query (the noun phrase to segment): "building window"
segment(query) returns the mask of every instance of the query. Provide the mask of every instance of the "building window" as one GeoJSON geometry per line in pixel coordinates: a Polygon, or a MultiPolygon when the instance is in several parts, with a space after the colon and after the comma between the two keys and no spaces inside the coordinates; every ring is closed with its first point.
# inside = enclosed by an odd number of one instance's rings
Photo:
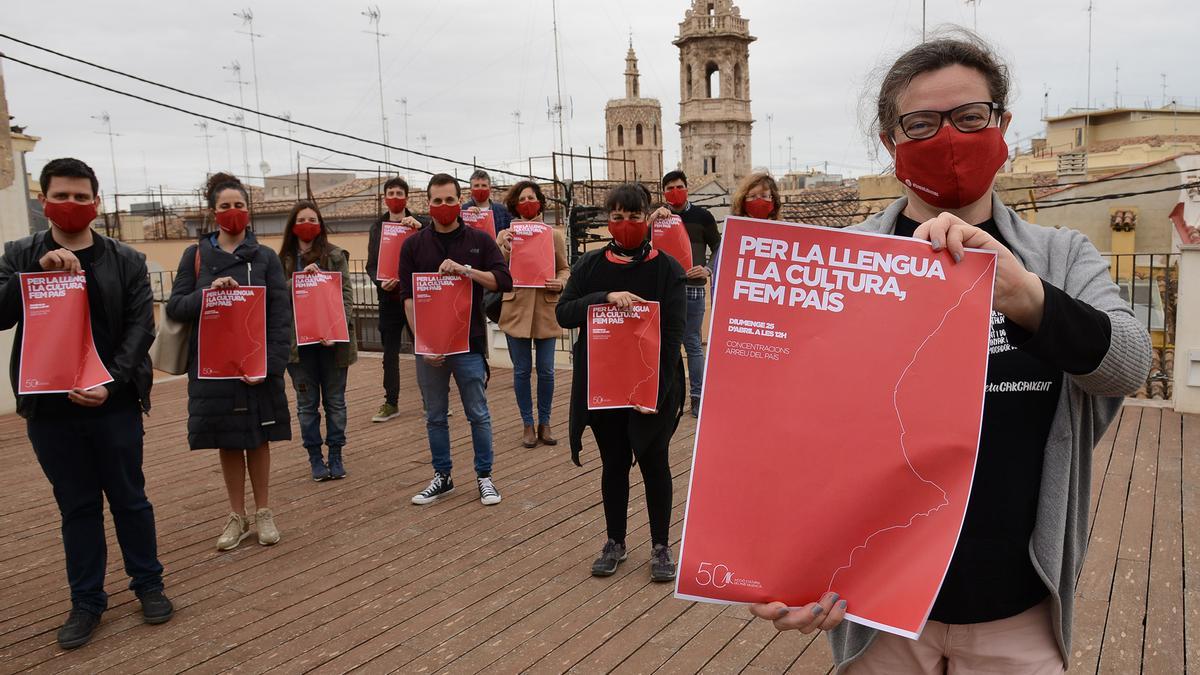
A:
{"type": "Polygon", "coordinates": [[[708,98],[720,97],[720,73],[719,68],[715,62],[710,62],[705,66],[706,86],[706,94],[708,98]]]}
{"type": "Polygon", "coordinates": [[[652,125],[653,133],[653,142],[656,147],[659,143],[657,129],[657,125],[652,125]]]}
{"type": "Polygon", "coordinates": [[[740,63],[735,64],[734,72],[733,95],[735,98],[739,98],[743,97],[743,80],[742,67],[740,63]]]}
{"type": "Polygon", "coordinates": [[[635,128],[635,139],[636,145],[640,146],[644,144],[643,131],[643,125],[639,123],[635,128]]]}
{"type": "Polygon", "coordinates": [[[711,161],[712,173],[718,173],[717,162],[717,158],[715,155],[711,157],[711,161]]]}
{"type": "Polygon", "coordinates": [[[703,174],[706,175],[709,173],[709,161],[707,157],[703,159],[703,174]]]}
{"type": "Polygon", "coordinates": [[[617,143],[618,147],[624,147],[624,139],[623,126],[618,124],[617,129],[617,143]]]}
{"type": "Polygon", "coordinates": [[[1074,146],[1079,147],[1083,145],[1083,131],[1082,127],[1078,127],[1074,129],[1075,135],[1074,146]]]}
{"type": "Polygon", "coordinates": [[[686,70],[686,98],[691,100],[692,96],[692,84],[693,80],[692,73],[692,69],[689,65],[686,70]]]}
{"type": "Polygon", "coordinates": [[[632,83],[632,94],[634,98],[640,97],[639,90],[639,84],[637,79],[634,79],[632,83]]]}

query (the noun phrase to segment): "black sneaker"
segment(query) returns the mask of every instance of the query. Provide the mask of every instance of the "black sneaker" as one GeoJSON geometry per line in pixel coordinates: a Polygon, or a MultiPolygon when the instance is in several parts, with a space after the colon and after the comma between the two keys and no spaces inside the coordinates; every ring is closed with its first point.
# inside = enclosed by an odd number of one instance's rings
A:
{"type": "Polygon", "coordinates": [[[148,624],[161,624],[170,620],[173,615],[173,603],[160,591],[151,591],[139,597],[142,607],[144,622],[148,624]]]}
{"type": "Polygon", "coordinates": [[[89,611],[79,608],[73,608],[64,624],[57,633],[58,645],[64,649],[74,649],[87,643],[92,637],[100,622],[100,616],[89,611]]]}
{"type": "Polygon", "coordinates": [[[650,564],[651,570],[651,580],[657,582],[667,582],[675,580],[676,576],[676,566],[671,556],[670,547],[659,544],[653,547],[650,564]]]}
{"type": "Polygon", "coordinates": [[[444,496],[451,494],[454,490],[454,486],[450,475],[444,475],[436,472],[434,478],[425,490],[413,496],[411,500],[413,504],[422,505],[428,504],[433,502],[444,496]]]}
{"type": "Polygon", "coordinates": [[[593,576],[602,577],[612,576],[616,571],[619,564],[627,558],[627,554],[625,545],[609,539],[606,543],[599,557],[593,562],[591,572],[593,576]]]}
{"type": "Polygon", "coordinates": [[[700,397],[692,396],[691,399],[691,404],[690,413],[693,418],[698,418],[700,411],[700,397]]]}

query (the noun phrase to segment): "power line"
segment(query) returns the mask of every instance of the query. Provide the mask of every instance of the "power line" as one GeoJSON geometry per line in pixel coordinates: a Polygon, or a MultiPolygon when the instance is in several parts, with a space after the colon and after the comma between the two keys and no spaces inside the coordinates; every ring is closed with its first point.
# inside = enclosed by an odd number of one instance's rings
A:
{"type": "MultiPolygon", "coordinates": [[[[290,123],[296,126],[327,134],[334,135],[358,142],[384,147],[386,149],[406,152],[427,158],[460,166],[475,166],[474,163],[436,155],[396,146],[293,120],[288,120],[276,115],[257,111],[148,79],[73,56],[2,33],[0,37],[68,60],[146,84],[215,104],[262,116],[279,122],[290,123]]],[[[522,179],[527,178],[526,174],[483,166],[478,167],[490,172],[512,176],[522,179]]],[[[10,60],[61,75],[56,71],[22,62],[5,55],[10,60]]],[[[553,182],[552,178],[540,176],[532,176],[537,180],[553,182]]],[[[265,132],[260,132],[269,137],[280,138],[279,136],[265,132]]],[[[115,93],[126,94],[125,92],[114,89],[115,93]]],[[[388,162],[381,163],[407,168],[388,162]]]]}

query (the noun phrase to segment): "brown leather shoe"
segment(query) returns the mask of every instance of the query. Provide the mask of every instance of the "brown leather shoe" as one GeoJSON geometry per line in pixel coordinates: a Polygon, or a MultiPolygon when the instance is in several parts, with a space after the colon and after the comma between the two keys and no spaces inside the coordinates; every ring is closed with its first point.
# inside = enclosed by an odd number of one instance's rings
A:
{"type": "Polygon", "coordinates": [[[540,442],[548,446],[555,446],[558,442],[551,434],[549,425],[538,425],[537,434],[540,442]]]}
{"type": "Polygon", "coordinates": [[[528,425],[524,426],[523,439],[523,446],[526,448],[535,448],[538,442],[538,438],[534,426],[528,425]]]}

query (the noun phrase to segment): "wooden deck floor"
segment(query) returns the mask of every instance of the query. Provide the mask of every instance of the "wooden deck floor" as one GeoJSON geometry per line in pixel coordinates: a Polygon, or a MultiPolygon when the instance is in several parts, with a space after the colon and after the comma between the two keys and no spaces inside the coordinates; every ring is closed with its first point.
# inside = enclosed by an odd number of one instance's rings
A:
{"type": "MultiPolygon", "coordinates": [[[[93,643],[67,654],[57,648],[54,634],[69,607],[56,507],[16,416],[0,417],[0,444],[8,457],[7,488],[0,497],[0,672],[347,672],[550,672],[829,672],[830,656],[825,642],[750,620],[744,608],[685,603],[670,598],[671,586],[648,582],[648,534],[638,472],[630,506],[630,560],[609,580],[590,578],[588,568],[604,539],[598,459],[589,441],[582,470],[570,464],[565,440],[556,448],[523,449],[507,371],[496,370],[491,395],[496,444],[495,477],[505,499],[498,507],[482,508],[470,479],[469,428],[460,408],[450,422],[460,490],[444,503],[415,508],[407,499],[430,478],[428,452],[410,365],[402,364],[402,417],[382,425],[368,422],[380,400],[378,360],[366,356],[351,374],[347,480],[313,484],[298,441],[274,448],[272,503],[284,539],[275,547],[259,547],[253,537],[232,553],[217,553],[213,546],[226,514],[225,497],[214,453],[187,451],[183,433],[184,387],[180,380],[156,386],[155,412],[147,421],[145,472],[156,513],[160,553],[177,616],[163,627],[145,626],[124,574],[109,520],[109,610],[93,643]]],[[[1175,673],[1200,660],[1200,420],[1155,408],[1127,407],[1095,454],[1092,545],[1080,585],[1072,672],[1175,673]]],[[[676,502],[672,535],[678,538],[695,425],[686,417],[671,448],[676,502]]],[[[555,410],[556,432],[564,438],[569,374],[560,370],[555,410]]]]}

